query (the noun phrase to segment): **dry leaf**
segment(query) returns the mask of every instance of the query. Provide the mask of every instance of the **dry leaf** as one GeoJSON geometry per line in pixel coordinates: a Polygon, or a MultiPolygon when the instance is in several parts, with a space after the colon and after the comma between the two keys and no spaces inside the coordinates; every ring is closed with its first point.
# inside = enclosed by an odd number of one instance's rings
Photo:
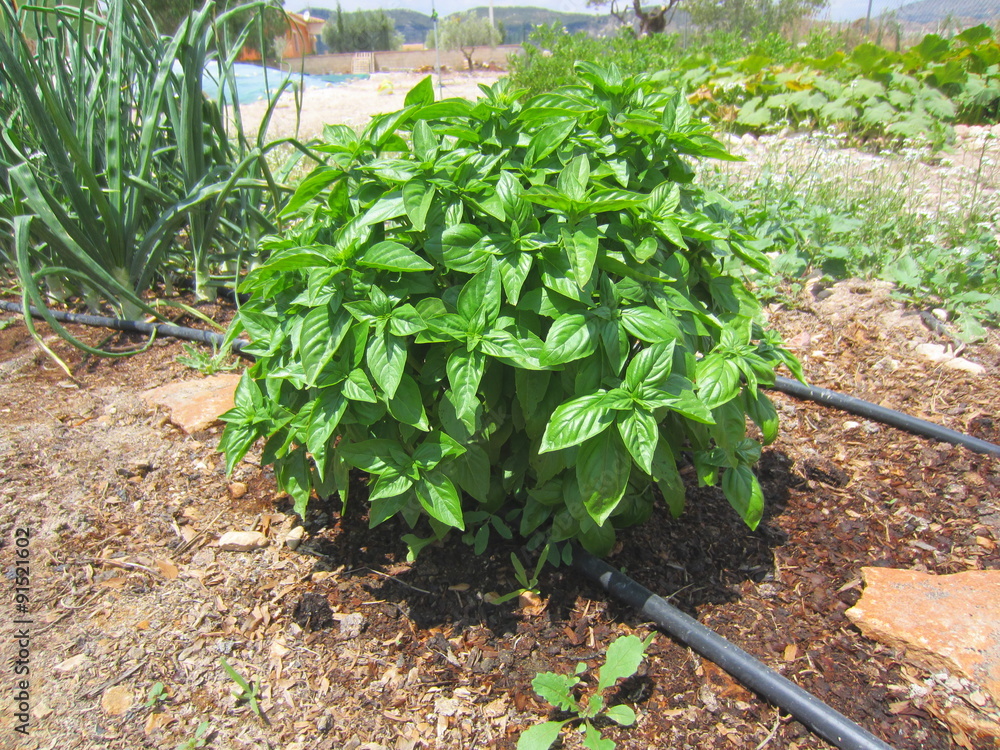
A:
{"type": "Polygon", "coordinates": [[[176,720],[171,714],[164,712],[152,714],[148,717],[144,728],[144,732],[147,736],[160,729],[174,722],[176,720]]]}
{"type": "Polygon", "coordinates": [[[79,654],[62,661],[54,667],[54,671],[67,673],[75,671],[90,658],[83,654],[79,654]]]}
{"type": "Polygon", "coordinates": [[[168,579],[177,579],[179,572],[177,566],[167,560],[155,560],[154,563],[157,568],[164,577],[168,579]]]}
{"type": "Polygon", "coordinates": [[[134,696],[131,689],[126,686],[119,685],[108,688],[102,697],[101,704],[102,708],[107,715],[116,716],[126,713],[132,706],[134,701],[134,696]]]}

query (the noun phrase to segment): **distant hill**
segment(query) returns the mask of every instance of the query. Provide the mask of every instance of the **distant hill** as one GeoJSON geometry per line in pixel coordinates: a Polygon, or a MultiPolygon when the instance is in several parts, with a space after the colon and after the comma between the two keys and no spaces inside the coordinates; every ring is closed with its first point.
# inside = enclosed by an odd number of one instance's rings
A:
{"type": "MultiPolygon", "coordinates": [[[[569,13],[528,6],[496,7],[494,11],[495,22],[503,23],[506,33],[506,43],[515,44],[524,43],[534,26],[559,22],[571,33],[604,33],[608,22],[608,16],[579,13],[569,13]]],[[[403,9],[386,9],[385,13],[393,20],[396,31],[403,35],[405,44],[423,43],[433,26],[432,18],[419,12],[403,9]]],[[[314,18],[328,19],[337,12],[328,8],[314,8],[308,7],[298,13],[304,13],[307,9],[314,18]]],[[[470,11],[482,16],[488,16],[488,7],[477,7],[470,11]]]]}
{"type": "Polygon", "coordinates": [[[966,25],[987,22],[1000,17],[1000,0],[921,0],[901,6],[894,14],[897,20],[906,23],[925,25],[939,23],[949,18],[962,25],[966,25]]]}

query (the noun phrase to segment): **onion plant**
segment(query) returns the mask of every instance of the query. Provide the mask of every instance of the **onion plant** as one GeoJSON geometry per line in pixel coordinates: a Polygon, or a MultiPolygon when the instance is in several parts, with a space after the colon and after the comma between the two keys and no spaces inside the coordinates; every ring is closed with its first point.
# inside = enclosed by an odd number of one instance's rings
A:
{"type": "MultiPolygon", "coordinates": [[[[266,217],[274,214],[281,193],[262,155],[274,145],[263,142],[278,91],[253,143],[245,136],[239,116],[226,118],[226,106],[239,113],[232,65],[249,32],[227,39],[226,20],[233,13],[273,6],[271,2],[253,2],[219,14],[211,1],[185,19],[172,37],[159,35],[145,6],[136,0],[108,0],[101,13],[85,6],[23,7],[17,13],[4,3],[0,15],[0,85],[4,90],[0,145],[0,221],[9,224],[14,238],[13,262],[26,301],[44,309],[46,295],[81,293],[93,307],[105,302],[126,318],[155,311],[143,295],[176,262],[194,276],[197,298],[214,297],[209,274],[220,262],[237,260],[242,252],[254,252],[253,237],[275,228],[266,217]],[[202,92],[202,74],[208,64],[220,77],[219,97],[213,100],[202,92]],[[30,26],[35,40],[24,33],[30,26]]],[[[52,319],[47,321],[67,338],[86,350],[52,319]]]]}

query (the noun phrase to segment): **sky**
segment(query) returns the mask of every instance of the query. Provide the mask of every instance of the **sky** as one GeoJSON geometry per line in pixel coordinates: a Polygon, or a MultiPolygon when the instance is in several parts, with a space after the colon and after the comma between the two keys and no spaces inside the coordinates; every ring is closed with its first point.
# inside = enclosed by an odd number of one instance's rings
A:
{"type": "MultiPolygon", "coordinates": [[[[341,6],[344,10],[405,8],[430,15],[432,0],[341,0],[341,6]]],[[[565,12],[597,13],[601,10],[587,6],[586,0],[494,0],[495,7],[507,5],[537,6],[565,12]]],[[[869,0],[830,0],[829,8],[819,17],[837,21],[852,20],[865,17],[869,0]]],[[[434,7],[442,15],[488,5],[489,0],[433,0],[434,7]]],[[[306,6],[335,8],[338,0],[286,0],[285,9],[297,12],[306,6]]],[[[873,15],[900,7],[906,0],[873,0],[873,15]]],[[[650,1],[644,0],[644,5],[650,1]]]]}

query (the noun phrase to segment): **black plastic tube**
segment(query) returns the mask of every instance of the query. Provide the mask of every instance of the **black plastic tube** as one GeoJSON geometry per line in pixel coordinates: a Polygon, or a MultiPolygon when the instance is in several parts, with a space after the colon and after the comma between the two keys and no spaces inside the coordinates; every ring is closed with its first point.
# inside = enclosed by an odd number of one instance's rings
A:
{"type": "Polygon", "coordinates": [[[814,401],[818,403],[902,429],[911,433],[965,447],[973,451],[1000,457],[1000,445],[958,432],[934,423],[921,419],[860,399],[823,388],[805,385],[795,380],[778,376],[773,389],[795,397],[814,401]]]}
{"type": "Polygon", "coordinates": [[[574,548],[574,567],[614,596],[636,609],[666,632],[725,670],[741,683],[776,706],[786,711],[816,734],[843,750],[893,750],[890,746],[801,688],[641,585],[580,548],[574,548]]]}
{"type": "MultiPolygon", "coordinates": [[[[134,332],[149,335],[153,334],[219,346],[224,343],[225,336],[219,333],[168,324],[126,320],[112,317],[70,313],[49,310],[48,312],[58,321],[68,323],[107,328],[127,332],[134,332]]],[[[24,314],[21,304],[2,301],[0,307],[9,312],[24,314]]],[[[250,343],[243,339],[236,339],[232,345],[232,351],[240,355],[243,347],[250,343]]],[[[34,307],[28,307],[32,317],[43,318],[41,312],[34,307]]]]}
{"type": "MultiPolygon", "coordinates": [[[[804,385],[792,379],[778,376],[773,389],[796,397],[810,400],[911,432],[915,434],[966,447],[976,452],[1000,456],[1000,446],[888,408],[822,388],[804,385]]],[[[225,337],[218,333],[166,324],[124,320],[110,317],[49,311],[59,321],[114,329],[124,331],[167,336],[221,346],[225,337]]],[[[238,339],[232,342],[232,351],[248,359],[252,359],[251,355],[243,354],[242,349],[251,343],[244,339],[238,339]]],[[[23,315],[21,304],[1,301],[0,308],[23,315]]],[[[34,317],[42,317],[41,313],[31,306],[30,311],[34,317]]]]}

